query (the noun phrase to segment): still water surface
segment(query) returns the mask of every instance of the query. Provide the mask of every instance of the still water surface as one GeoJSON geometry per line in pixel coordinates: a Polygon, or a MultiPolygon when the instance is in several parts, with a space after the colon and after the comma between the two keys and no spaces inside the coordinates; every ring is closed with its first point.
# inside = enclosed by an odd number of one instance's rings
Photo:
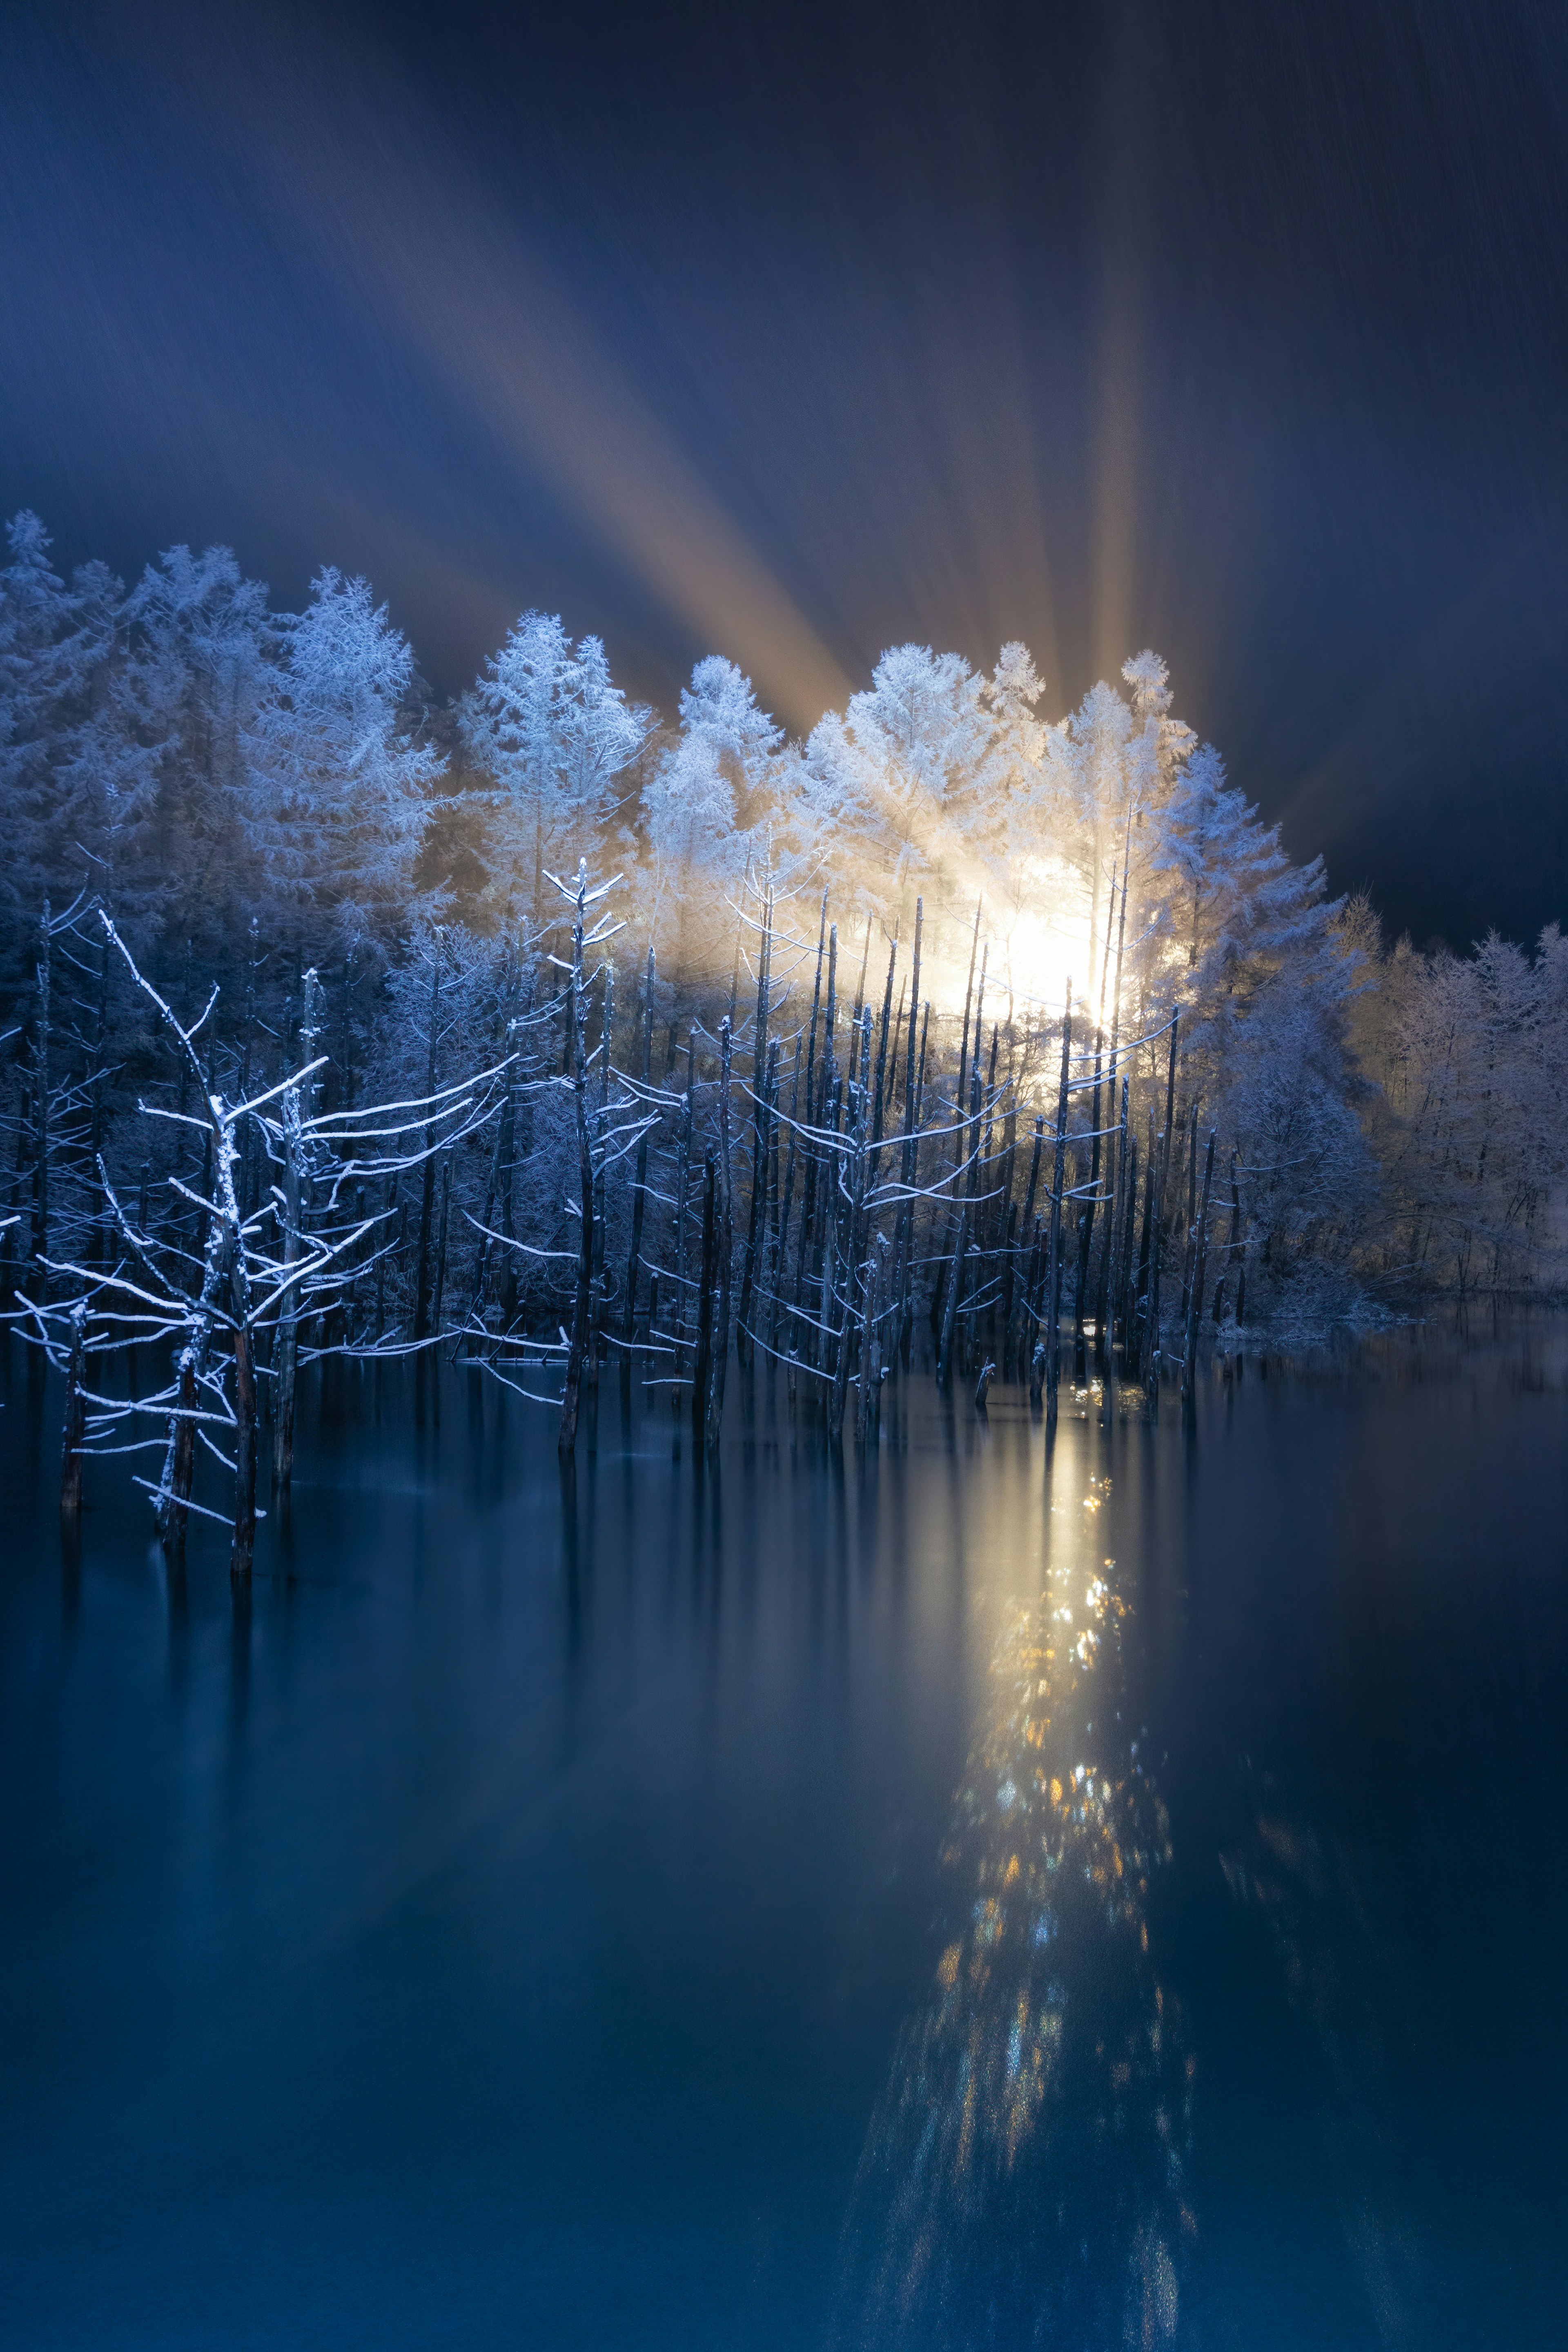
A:
{"type": "Polygon", "coordinates": [[[52,1508],[57,1406],[14,1370],[0,1423],[8,1523],[0,1582],[0,2338],[12,2347],[404,2347],[1561,2346],[1568,2324],[1564,1769],[1568,1760],[1568,1329],[1540,1322],[1472,1339],[1409,1334],[1287,1376],[1277,1363],[1205,1391],[1196,1432],[1066,1418],[1050,1445],[1018,1395],[994,1391],[988,1421],[909,1383],[873,1466],[835,1465],[758,1392],[714,1472],[675,1445],[666,1402],[607,1384],[574,1475],[559,1476],[547,1415],[458,1373],[415,1414],[412,1384],[345,1383],[310,1438],[289,1528],[269,1528],[249,1611],[235,1612],[218,1530],[196,1538],[184,1597],[170,1596],[143,1511],[100,1471],[78,1559],[62,1563],[52,1508]]]}

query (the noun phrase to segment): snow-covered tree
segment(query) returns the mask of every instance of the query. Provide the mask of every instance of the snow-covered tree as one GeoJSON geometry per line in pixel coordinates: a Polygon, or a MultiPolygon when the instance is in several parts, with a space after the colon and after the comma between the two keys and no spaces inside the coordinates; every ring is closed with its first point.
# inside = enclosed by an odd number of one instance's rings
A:
{"type": "MultiPolygon", "coordinates": [[[[902,1118],[910,1101],[950,1108],[971,942],[987,953],[982,1072],[968,1036],[968,1086],[988,1089],[977,1147],[997,1124],[1008,1139],[968,1200],[964,1230],[989,1271],[950,1293],[966,1317],[993,1297],[1007,1330],[1027,1265],[1002,1248],[1006,1220],[1039,1217],[1041,1169],[1024,1199],[1008,1190],[1033,1114],[1056,1114],[1059,1006],[1069,972],[1079,1077],[1069,1115],[1117,1113],[1129,1083],[1130,1147],[1165,1123],[1168,1016],[1179,1003],[1178,1137],[1216,1129],[1221,1194],[1234,1149],[1250,1315],[1375,1276],[1512,1286],[1546,1264],[1568,1152],[1568,945],[1550,929],[1531,951],[1490,936],[1467,956],[1385,947],[1369,908],[1330,900],[1321,861],[1300,865],[1176,711],[1166,663],[1146,648],[1054,720],[1027,647],[1005,643],[990,675],[927,645],[889,647],[863,689],[789,743],[731,661],[700,660],[668,725],[627,704],[597,637],[570,638],[559,616],[526,612],[458,706],[427,708],[408,646],[364,582],[321,572],[303,614],[277,616],[226,549],[169,549],[127,595],[100,563],[61,578],[40,520],[18,514],[0,575],[0,1229],[51,1234],[76,1216],[65,1192],[113,1140],[121,1039],[97,944],[84,961],[69,906],[84,881],[114,904],[126,940],[185,1022],[217,983],[202,1065],[230,1066],[235,1101],[300,1015],[290,948],[330,958],[331,1097],[353,1105],[374,1062],[401,1095],[430,1085],[430,1053],[504,1059],[504,1037],[527,1033],[528,1087],[510,1081],[505,1141],[469,1138],[449,1182],[481,1228],[468,1281],[482,1299],[495,1249],[530,1231],[551,1259],[576,1113],[545,1149],[562,1046],[542,926],[565,918],[554,884],[585,858],[633,877],[636,930],[658,934],[660,1024],[678,988],[711,1028],[730,983],[738,907],[810,892],[807,923],[780,922],[779,940],[815,938],[823,889],[839,938],[830,1045],[826,986],[797,1075],[787,1033],[758,1118],[782,1121],[772,1162],[781,1228],[806,1203],[790,1160],[811,1160],[811,1284],[831,1273],[821,1167],[784,1099],[846,1121],[902,1118]],[[924,901],[920,1038],[900,1012],[917,892],[924,901]],[[900,940],[883,1042],[870,950],[878,925],[900,940]],[[391,983],[364,1001],[374,961],[348,952],[368,928],[390,951],[391,983]],[[873,1003],[851,1062],[844,1024],[864,972],[873,1003]],[[1096,1082],[1115,1026],[1116,1094],[1096,1082]]],[[[683,1284],[705,1078],[693,1063],[680,1134],[665,1135],[683,1284]]],[[[150,1183],[171,1248],[184,1248],[191,1164],[177,1125],[150,1183]]],[[[415,1301],[395,1170],[376,1213],[393,1235],[374,1282],[415,1301]]],[[[1121,1181],[1122,1159],[1063,1129],[1073,1192],[1121,1181]]],[[[1166,1270],[1184,1247],[1190,1141],[1178,1141],[1161,1226],[1166,1270]]],[[[435,1172],[421,1191],[417,1265],[437,1264],[435,1172]]],[[[952,1268],[951,1201],[943,1195],[931,1263],[952,1268]]],[[[530,1285],[514,1267],[500,1321],[511,1329],[530,1285]]],[[[611,1223],[634,1189],[606,1166],[611,1223]]],[[[616,1051],[606,969],[600,1043],[616,1051]]],[[[637,1060],[653,1065],[645,1000],[637,1060]]],[[[791,1289],[808,1279],[797,1236],[791,1289]]]]}
{"type": "Polygon", "coordinates": [[[1543,931],[1532,956],[1492,933],[1468,957],[1415,950],[1406,937],[1384,951],[1374,916],[1363,903],[1357,908],[1364,957],[1374,980],[1352,1008],[1357,1056],[1375,1088],[1366,1124],[1384,1178],[1384,1263],[1389,1272],[1459,1287],[1516,1286],[1542,1262],[1560,1271],[1545,1254],[1547,1199],[1563,1174],[1568,1144],[1568,946],[1555,925],[1543,931]]]}
{"type": "Polygon", "coordinates": [[[734,663],[721,656],[709,656],[695,665],[689,687],[683,689],[679,702],[682,734],[707,742],[715,752],[735,794],[737,826],[745,830],[763,812],[755,803],[765,790],[773,762],[783,741],[783,730],[757,704],[752,682],[734,663]]]}
{"type": "Polygon", "coordinates": [[[148,567],[125,605],[125,652],[113,680],[110,706],[118,737],[114,771],[120,776],[125,839],[110,887],[132,929],[159,911],[172,911],[182,931],[220,936],[267,895],[268,876],[246,857],[247,814],[252,813],[251,740],[268,677],[265,656],[272,634],[265,583],[244,580],[232,551],[215,545],[197,556],[181,544],[148,567]]]}
{"type": "Polygon", "coordinates": [[[612,680],[602,640],[589,635],[574,646],[559,616],[529,611],[521,617],[461,706],[461,722],[475,761],[493,778],[497,789],[495,859],[503,876],[501,893],[516,912],[520,901],[538,927],[555,899],[545,880],[548,872],[572,866],[596,843],[619,802],[618,785],[633,763],[649,729],[649,714],[629,706],[612,680]]]}
{"type": "Polygon", "coordinates": [[[282,658],[268,669],[254,722],[245,734],[250,771],[247,787],[248,844],[273,884],[312,909],[331,913],[335,928],[348,939],[399,926],[422,906],[414,873],[427,821],[429,789],[441,766],[440,756],[416,739],[403,709],[415,680],[411,649],[363,578],[347,579],[329,566],[315,578],[306,612],[281,625],[282,658]]]}
{"type": "Polygon", "coordinates": [[[1052,774],[1046,757],[1049,730],[1037,710],[1046,688],[1026,646],[1016,640],[1002,646],[994,671],[981,688],[992,724],[986,793],[971,828],[976,845],[985,856],[985,899],[1001,935],[1003,973],[1010,987],[1036,977],[1029,950],[1037,950],[1060,892],[1062,859],[1055,835],[1052,774]],[[1016,944],[1019,969],[1014,971],[1016,944]]]}
{"type": "Polygon", "coordinates": [[[80,568],[68,587],[49,563],[49,536],[36,514],[24,509],[6,527],[11,561],[0,573],[0,796],[5,811],[7,856],[0,864],[0,883],[9,930],[30,931],[44,897],[68,900],[93,866],[117,814],[100,761],[94,759],[94,723],[114,648],[116,614],[123,591],[100,562],[80,568]]]}
{"type": "Polygon", "coordinates": [[[1047,750],[1049,782],[1048,824],[1054,845],[1077,881],[1088,910],[1089,972],[1097,978],[1100,969],[1110,881],[1123,853],[1133,799],[1133,717],[1128,704],[1114,688],[1102,680],[1090,688],[1076,709],[1050,731],[1047,750]]]}
{"type": "MultiPolygon", "coordinates": [[[[935,654],[927,646],[906,645],[889,650],[876,666],[870,688],[850,698],[847,727],[882,813],[889,856],[889,899],[899,914],[912,908],[911,871],[922,861],[939,874],[952,870],[967,838],[982,827],[990,729],[981,678],[957,653],[935,654]]],[[[965,891],[969,877],[953,877],[965,891]]]]}
{"type": "Polygon", "coordinates": [[[986,698],[987,681],[960,656],[910,644],[889,648],[878,662],[868,688],[852,697],[843,717],[829,711],[813,731],[789,777],[786,831],[797,846],[801,869],[832,873],[841,905],[878,916],[887,929],[909,935],[917,894],[924,893],[929,939],[951,908],[972,903],[984,883],[988,835],[994,818],[994,742],[998,729],[986,698]]]}
{"type": "Polygon", "coordinates": [[[781,818],[799,878],[819,888],[830,883],[840,907],[862,914],[881,902],[883,879],[888,863],[883,803],[878,781],[868,766],[842,714],[831,709],[819,720],[798,752],[781,771],[781,818]]]}
{"type": "Polygon", "coordinates": [[[1295,866],[1281,845],[1279,826],[1266,827],[1238,789],[1228,783],[1223,761],[1212,746],[1203,745],[1183,764],[1158,814],[1152,856],[1166,942],[1184,973],[1183,984],[1215,1013],[1243,1011],[1251,994],[1280,971],[1289,959],[1319,961],[1332,952],[1322,860],[1295,866]]]}
{"type": "Polygon", "coordinates": [[[576,846],[581,856],[584,839],[604,835],[626,799],[624,781],[653,723],[648,710],[626,703],[623,690],[614,684],[602,639],[590,634],[580,640],[564,667],[559,722],[561,740],[560,774],[561,797],[568,825],[568,846],[576,846]]]}
{"type": "Polygon", "coordinates": [[[570,643],[559,617],[529,611],[512,627],[503,646],[487,664],[485,678],[464,698],[463,723],[475,758],[492,773],[505,801],[510,830],[529,835],[532,871],[531,909],[536,924],[542,917],[545,864],[556,856],[556,831],[560,823],[557,721],[570,643]]]}
{"type": "Polygon", "coordinates": [[[738,893],[749,861],[758,856],[770,864],[771,837],[783,813],[778,774],[783,731],[756,703],[752,682],[732,662],[715,656],[699,663],[680,698],[680,736],[658,761],[643,794],[642,824],[652,873],[651,927],[672,940],[677,961],[700,940],[710,946],[715,928],[728,928],[727,907],[738,893]]]}
{"type": "Polygon", "coordinates": [[[1321,860],[1298,867],[1239,790],[1229,783],[1218,752],[1203,744],[1182,761],[1149,824],[1151,935],[1165,990],[1185,1007],[1186,1078],[1205,1126],[1214,1126],[1240,1151],[1247,1215],[1254,1245],[1253,1307],[1299,1283],[1303,1269],[1342,1268],[1359,1241],[1371,1195],[1372,1160],[1357,1111],[1363,1089],[1351,1048],[1349,1010],[1363,977],[1362,955],[1339,921],[1343,906],[1328,900],[1321,860]]]}
{"type": "Polygon", "coordinates": [[[981,684],[981,698],[990,715],[992,729],[990,768],[994,789],[1006,807],[1029,807],[1038,788],[1047,730],[1037,709],[1046,689],[1027,646],[1016,640],[1002,646],[994,674],[981,684]]]}

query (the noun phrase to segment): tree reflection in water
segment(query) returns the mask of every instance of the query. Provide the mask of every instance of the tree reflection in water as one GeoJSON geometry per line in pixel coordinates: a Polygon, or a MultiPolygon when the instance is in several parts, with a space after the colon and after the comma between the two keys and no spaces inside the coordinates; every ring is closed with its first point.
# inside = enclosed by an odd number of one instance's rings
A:
{"type": "Polygon", "coordinates": [[[1064,1559],[1031,1603],[1009,1602],[993,1655],[985,1710],[968,1760],[944,1859],[952,1888],[950,1929],[928,2000],[907,2025],[863,2154],[851,2209],[838,2341],[869,2346],[1164,2345],[1176,2334],[1182,2242],[1195,2226],[1184,2195],[1194,2066],[1150,1948],[1146,1903],[1152,1874],[1171,1859],[1167,1817],[1131,1725],[1122,1722],[1122,1633],[1129,1612],[1114,1561],[1091,1557],[1100,1490],[1091,1481],[1064,1559]]]}

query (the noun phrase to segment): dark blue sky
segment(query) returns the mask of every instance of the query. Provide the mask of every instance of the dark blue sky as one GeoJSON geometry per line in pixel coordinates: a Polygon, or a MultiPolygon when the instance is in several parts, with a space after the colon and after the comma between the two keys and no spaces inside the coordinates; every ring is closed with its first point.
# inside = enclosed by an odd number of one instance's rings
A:
{"type": "Polygon", "coordinates": [[[442,692],[462,686],[521,607],[542,603],[605,636],[619,676],[666,708],[699,652],[732,654],[793,728],[862,681],[883,646],[912,635],[985,660],[1012,635],[1034,646],[1055,712],[1145,642],[1172,661],[1179,703],[1304,856],[1323,850],[1336,888],[1369,882],[1392,921],[1464,940],[1492,921],[1517,934],[1568,914],[1568,16],[1559,6],[1325,5],[784,9],[89,7],[9,8],[0,110],[0,505],[37,507],[67,562],[101,552],[127,574],[163,544],[223,539],[289,603],[323,560],[370,573],[442,692]]]}

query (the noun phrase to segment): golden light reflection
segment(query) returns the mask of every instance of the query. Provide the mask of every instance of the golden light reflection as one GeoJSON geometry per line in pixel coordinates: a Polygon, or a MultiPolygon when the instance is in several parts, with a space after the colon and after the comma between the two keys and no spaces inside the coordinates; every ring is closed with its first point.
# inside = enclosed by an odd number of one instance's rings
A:
{"type": "Polygon", "coordinates": [[[861,2161],[848,2240],[846,2343],[970,2342],[984,2312],[984,2341],[1164,2344],[1177,2326],[1179,2245],[1194,2225],[1184,2194],[1194,2074],[1175,2011],[1151,1958],[1147,1902],[1152,1875],[1170,1860],[1169,1823],[1134,1727],[1122,1724],[1121,1640],[1129,1608],[1114,1559],[1098,1558],[1091,1536],[1107,1488],[1097,1482],[1077,1502],[1071,1536],[1052,1538],[1063,1556],[1037,1596],[1007,1602],[991,1660],[986,1699],[942,1858],[951,1884],[951,1920],[926,2001],[908,2023],[861,2161]]]}

